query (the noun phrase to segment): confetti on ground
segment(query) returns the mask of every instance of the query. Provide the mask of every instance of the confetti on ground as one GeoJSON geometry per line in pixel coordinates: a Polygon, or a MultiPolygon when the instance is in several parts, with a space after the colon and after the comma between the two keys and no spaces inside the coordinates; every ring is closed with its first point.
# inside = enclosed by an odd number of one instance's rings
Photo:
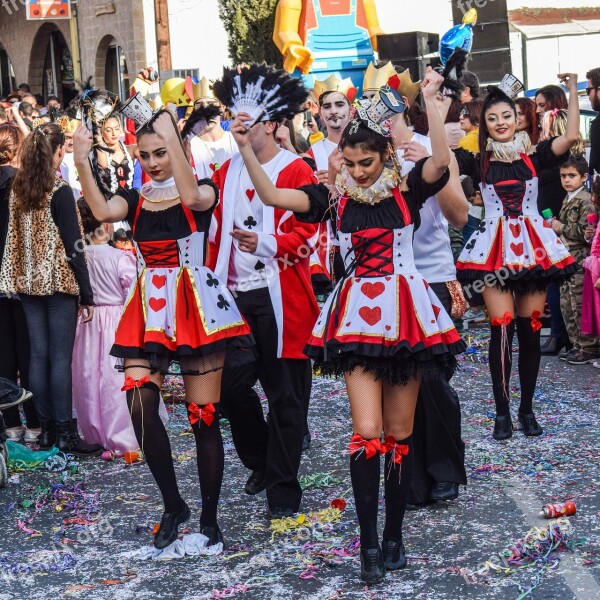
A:
{"type": "MultiPolygon", "coordinates": [[[[32,469],[11,469],[8,487],[0,491],[0,600],[35,596],[101,599],[176,597],[205,600],[230,598],[256,600],[395,600],[400,597],[419,600],[577,598],[562,576],[562,560],[567,554],[577,567],[600,582],[600,372],[589,365],[575,366],[544,357],[534,407],[546,433],[539,439],[526,438],[517,430],[509,441],[498,443],[491,438],[494,410],[488,367],[488,331],[483,326],[464,333],[469,349],[460,359],[460,370],[451,381],[461,399],[468,482],[457,501],[429,505],[420,510],[407,512],[404,537],[409,563],[407,570],[388,574],[383,584],[366,588],[359,578],[359,540],[348,468],[347,446],[351,430],[349,407],[343,382],[317,376],[314,381],[309,422],[314,442],[303,456],[300,479],[304,494],[300,513],[291,519],[267,521],[264,494],[249,497],[242,490],[249,474],[236,457],[227,420],[222,420],[226,465],[219,519],[227,547],[220,556],[187,557],[158,563],[128,560],[119,555],[149,545],[162,512],[160,499],[145,462],[126,464],[122,458],[81,460],[58,454],[32,469]],[[578,513],[566,521],[529,521],[512,498],[524,488],[542,504],[574,499],[578,513]]],[[[196,469],[195,448],[186,414],[181,377],[174,373],[166,378],[164,394],[169,420],[167,424],[180,488],[193,513],[181,533],[198,533],[201,504],[196,469]]],[[[511,406],[516,414],[519,396],[516,353],[511,384],[511,406]]]]}

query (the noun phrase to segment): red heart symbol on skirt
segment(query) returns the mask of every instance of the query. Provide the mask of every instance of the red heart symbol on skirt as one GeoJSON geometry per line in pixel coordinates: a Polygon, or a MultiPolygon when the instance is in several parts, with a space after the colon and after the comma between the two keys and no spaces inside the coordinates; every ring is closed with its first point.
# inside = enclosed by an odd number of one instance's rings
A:
{"type": "Polygon", "coordinates": [[[391,326],[390,325],[386,325],[385,328],[387,331],[391,330],[391,326]]]}
{"type": "Polygon", "coordinates": [[[166,283],[166,279],[167,279],[165,275],[153,275],[152,279],[152,283],[157,289],[161,289],[166,283]]]}
{"type": "Polygon", "coordinates": [[[255,189],[247,189],[245,192],[247,197],[250,202],[252,201],[256,192],[255,193],[255,189]]]}
{"type": "Polygon", "coordinates": [[[381,320],[381,309],[378,307],[373,308],[365,307],[361,307],[358,312],[361,318],[368,324],[372,326],[381,320]]]}
{"type": "Polygon", "coordinates": [[[361,289],[362,293],[366,295],[368,298],[373,299],[382,294],[385,289],[385,285],[381,282],[372,283],[370,282],[366,282],[361,285],[361,289]]]}
{"type": "Polygon", "coordinates": [[[521,242],[517,244],[511,242],[510,247],[513,252],[516,256],[520,256],[523,254],[524,250],[523,243],[521,242]]]}
{"type": "Polygon", "coordinates": [[[216,168],[216,163],[209,163],[209,167],[211,170],[211,171],[215,172],[216,168]]]}
{"type": "Polygon", "coordinates": [[[163,309],[166,305],[166,299],[162,298],[157,298],[151,297],[148,302],[150,307],[154,312],[158,312],[163,309]]]}
{"type": "Polygon", "coordinates": [[[521,226],[519,223],[515,224],[509,223],[509,227],[512,233],[513,237],[518,238],[521,232],[521,226]]]}

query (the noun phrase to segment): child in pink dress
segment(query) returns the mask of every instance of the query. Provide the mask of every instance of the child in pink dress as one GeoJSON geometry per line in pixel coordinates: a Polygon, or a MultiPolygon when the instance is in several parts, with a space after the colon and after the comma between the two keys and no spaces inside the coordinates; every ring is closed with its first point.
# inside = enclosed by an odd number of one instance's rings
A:
{"type": "Polygon", "coordinates": [[[121,317],[125,300],[132,281],[136,278],[136,261],[133,254],[116,249],[108,244],[112,234],[112,224],[101,224],[93,216],[84,199],[79,199],[78,205],[87,239],[91,242],[86,247],[87,264],[96,305],[93,320],[86,323],[78,322],[74,347],[72,372],[73,382],[73,400],[78,419],[78,425],[86,441],[96,443],[116,454],[138,449],[138,445],[132,426],[125,399],[125,394],[122,390],[123,376],[115,367],[116,359],[109,354],[115,338],[115,331],[121,317]]]}
{"type": "MultiPolygon", "coordinates": [[[[582,300],[581,327],[581,332],[600,337],[600,226],[596,226],[595,232],[590,225],[586,234],[586,239],[593,235],[591,251],[589,256],[585,259],[583,265],[585,269],[582,300]]],[[[600,211],[600,177],[596,176],[592,183],[592,200],[598,211],[600,211]]],[[[600,361],[596,361],[593,365],[600,369],[600,361]]]]}

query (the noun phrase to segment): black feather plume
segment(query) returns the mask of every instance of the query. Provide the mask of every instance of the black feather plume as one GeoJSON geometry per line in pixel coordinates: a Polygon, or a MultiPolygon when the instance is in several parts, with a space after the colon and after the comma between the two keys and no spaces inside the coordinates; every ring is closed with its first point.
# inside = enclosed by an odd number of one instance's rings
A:
{"type": "Polygon", "coordinates": [[[188,135],[194,136],[201,132],[208,124],[212,120],[219,116],[222,116],[221,109],[214,104],[207,104],[209,105],[199,107],[190,114],[181,133],[182,138],[185,140],[188,135]]]}
{"type": "Polygon", "coordinates": [[[259,64],[255,63],[235,69],[224,67],[222,78],[214,83],[213,90],[215,95],[234,115],[244,111],[254,117],[247,125],[262,121],[280,121],[287,118],[291,118],[302,110],[302,106],[308,97],[308,93],[301,80],[291,77],[285,70],[277,70],[263,63],[259,64]]]}
{"type": "Polygon", "coordinates": [[[465,69],[470,54],[462,48],[456,48],[446,63],[442,72],[444,79],[443,87],[445,90],[446,95],[450,95],[458,97],[463,88],[460,79],[465,69]]]}

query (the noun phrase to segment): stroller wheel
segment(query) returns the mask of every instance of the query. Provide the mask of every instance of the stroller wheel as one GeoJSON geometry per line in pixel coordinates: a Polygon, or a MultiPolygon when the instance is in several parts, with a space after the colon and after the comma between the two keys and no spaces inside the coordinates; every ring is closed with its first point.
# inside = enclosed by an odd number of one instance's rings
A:
{"type": "Polygon", "coordinates": [[[7,456],[6,451],[6,447],[3,442],[1,445],[3,450],[0,454],[0,488],[4,488],[7,484],[8,476],[6,457],[7,456]]]}

